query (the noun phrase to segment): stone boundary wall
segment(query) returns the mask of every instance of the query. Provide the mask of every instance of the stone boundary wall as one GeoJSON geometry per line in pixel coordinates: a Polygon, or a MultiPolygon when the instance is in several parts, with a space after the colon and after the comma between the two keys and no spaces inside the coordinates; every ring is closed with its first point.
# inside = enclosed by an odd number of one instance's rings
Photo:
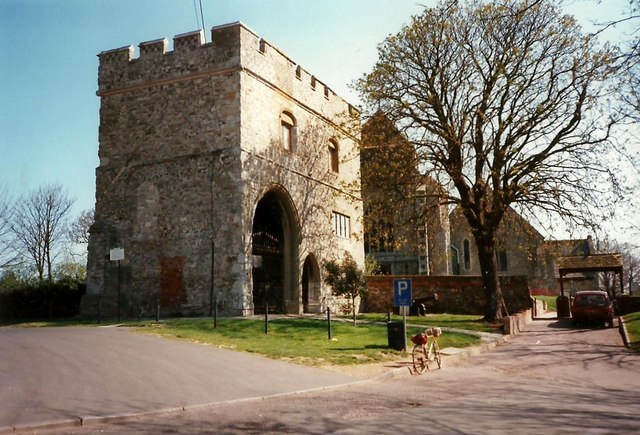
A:
{"type": "Polygon", "coordinates": [[[530,291],[532,296],[557,296],[560,294],[559,293],[558,289],[536,288],[531,288],[530,291]]]}
{"type": "MultiPolygon", "coordinates": [[[[469,314],[483,314],[485,299],[480,276],[429,276],[425,275],[411,276],[402,276],[385,275],[383,276],[368,276],[368,293],[363,303],[363,311],[368,312],[388,312],[394,310],[393,280],[400,278],[412,278],[413,299],[438,294],[438,301],[427,303],[427,312],[436,313],[469,314]]],[[[526,276],[502,276],[500,280],[505,301],[510,314],[526,310],[532,307],[532,300],[528,286],[528,280],[526,276]]]]}

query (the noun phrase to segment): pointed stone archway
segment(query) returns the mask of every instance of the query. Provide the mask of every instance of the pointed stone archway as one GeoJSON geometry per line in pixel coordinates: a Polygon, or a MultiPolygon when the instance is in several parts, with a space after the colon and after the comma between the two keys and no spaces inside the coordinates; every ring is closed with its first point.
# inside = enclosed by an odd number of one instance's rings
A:
{"type": "Polygon", "coordinates": [[[253,260],[252,274],[253,304],[254,313],[263,313],[268,304],[269,312],[280,313],[300,313],[300,293],[298,287],[298,253],[299,235],[297,215],[288,193],[282,187],[274,187],[266,192],[258,202],[255,209],[252,230],[252,247],[251,251],[253,260]]]}
{"type": "Polygon", "coordinates": [[[322,311],[321,300],[321,282],[319,265],[316,258],[313,254],[309,254],[306,258],[303,266],[302,279],[302,297],[303,313],[318,313],[322,311]]]}

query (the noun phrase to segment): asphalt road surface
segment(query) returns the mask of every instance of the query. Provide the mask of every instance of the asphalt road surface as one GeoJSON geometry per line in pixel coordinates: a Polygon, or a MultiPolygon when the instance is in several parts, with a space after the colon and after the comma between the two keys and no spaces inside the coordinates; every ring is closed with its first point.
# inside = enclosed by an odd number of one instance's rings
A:
{"type": "Polygon", "coordinates": [[[26,427],[46,423],[61,423],[96,416],[108,416],[164,410],[242,399],[284,394],[294,391],[322,388],[352,382],[353,378],[339,373],[276,361],[254,355],[132,332],[123,328],[111,327],[85,328],[6,328],[0,328],[0,434],[12,427],[26,427]]]}
{"type": "Polygon", "coordinates": [[[38,433],[124,434],[193,433],[216,434],[252,433],[371,434],[493,434],[640,433],[640,356],[625,349],[617,329],[573,329],[568,321],[545,320],[534,322],[527,331],[490,352],[468,359],[462,364],[417,376],[404,375],[390,380],[353,385],[348,387],[256,401],[215,406],[160,416],[156,415],[103,425],[93,425],[71,429],[44,431],[38,433]]]}

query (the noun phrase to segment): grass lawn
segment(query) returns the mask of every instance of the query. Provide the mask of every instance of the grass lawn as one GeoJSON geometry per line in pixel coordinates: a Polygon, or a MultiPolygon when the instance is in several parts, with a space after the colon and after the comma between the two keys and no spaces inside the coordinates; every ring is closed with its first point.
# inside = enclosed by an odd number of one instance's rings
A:
{"type": "MultiPolygon", "coordinates": [[[[160,323],[150,322],[131,323],[139,331],[242,351],[260,354],[275,359],[282,359],[308,365],[347,365],[388,361],[406,357],[403,353],[388,348],[386,324],[359,323],[356,327],[352,323],[336,321],[332,321],[332,340],[328,339],[327,321],[316,319],[294,318],[282,318],[270,320],[268,324],[268,335],[264,331],[264,321],[255,319],[223,318],[218,320],[218,327],[214,330],[212,318],[189,318],[187,319],[170,319],[160,323]]],[[[469,334],[445,332],[439,339],[440,348],[451,347],[463,347],[479,344],[479,338],[469,334]]],[[[422,330],[421,328],[408,328],[408,337],[422,330]]]]}
{"type": "Polygon", "coordinates": [[[640,351],[640,312],[636,312],[623,316],[629,337],[631,348],[636,351],[640,351]]]}
{"type": "MultiPolygon", "coordinates": [[[[388,348],[387,325],[387,315],[367,313],[358,316],[358,324],[354,327],[349,316],[331,322],[332,340],[328,339],[327,321],[321,318],[286,317],[269,319],[267,335],[264,331],[264,320],[256,318],[218,318],[218,327],[214,330],[212,318],[172,318],[157,322],[148,320],[136,321],[125,321],[121,323],[143,333],[147,333],[263,355],[269,357],[309,365],[347,365],[388,361],[406,358],[405,353],[388,348]]],[[[410,326],[407,331],[409,349],[413,346],[408,338],[428,327],[435,326],[455,328],[477,331],[496,332],[494,325],[487,324],[478,316],[438,314],[423,317],[407,316],[407,322],[410,326]]],[[[476,335],[444,331],[443,335],[438,339],[441,348],[452,347],[462,348],[479,344],[480,340],[476,335]]],[[[26,327],[68,326],[102,326],[116,323],[114,319],[105,319],[100,323],[75,320],[24,322],[14,325],[26,327]]],[[[403,316],[393,315],[391,321],[401,321],[403,316]]]]}

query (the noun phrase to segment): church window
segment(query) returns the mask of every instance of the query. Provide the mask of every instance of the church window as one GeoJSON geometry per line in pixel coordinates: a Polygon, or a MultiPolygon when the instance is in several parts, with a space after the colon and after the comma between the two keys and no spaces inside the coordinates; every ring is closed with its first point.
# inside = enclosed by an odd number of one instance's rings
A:
{"type": "Polygon", "coordinates": [[[339,150],[338,143],[333,139],[329,141],[328,147],[330,163],[330,167],[333,172],[338,173],[339,171],[339,150]]]}
{"type": "Polygon", "coordinates": [[[470,243],[468,239],[464,239],[463,244],[463,253],[464,269],[466,270],[470,270],[471,268],[470,243]]]}
{"type": "Polygon", "coordinates": [[[507,272],[508,270],[508,261],[507,254],[506,250],[502,249],[499,249],[496,254],[498,266],[498,270],[501,272],[507,272]]]}
{"type": "Polygon", "coordinates": [[[295,147],[296,133],[296,126],[295,119],[291,113],[285,111],[281,113],[280,119],[281,129],[281,140],[283,148],[288,151],[294,151],[295,147]]]}

